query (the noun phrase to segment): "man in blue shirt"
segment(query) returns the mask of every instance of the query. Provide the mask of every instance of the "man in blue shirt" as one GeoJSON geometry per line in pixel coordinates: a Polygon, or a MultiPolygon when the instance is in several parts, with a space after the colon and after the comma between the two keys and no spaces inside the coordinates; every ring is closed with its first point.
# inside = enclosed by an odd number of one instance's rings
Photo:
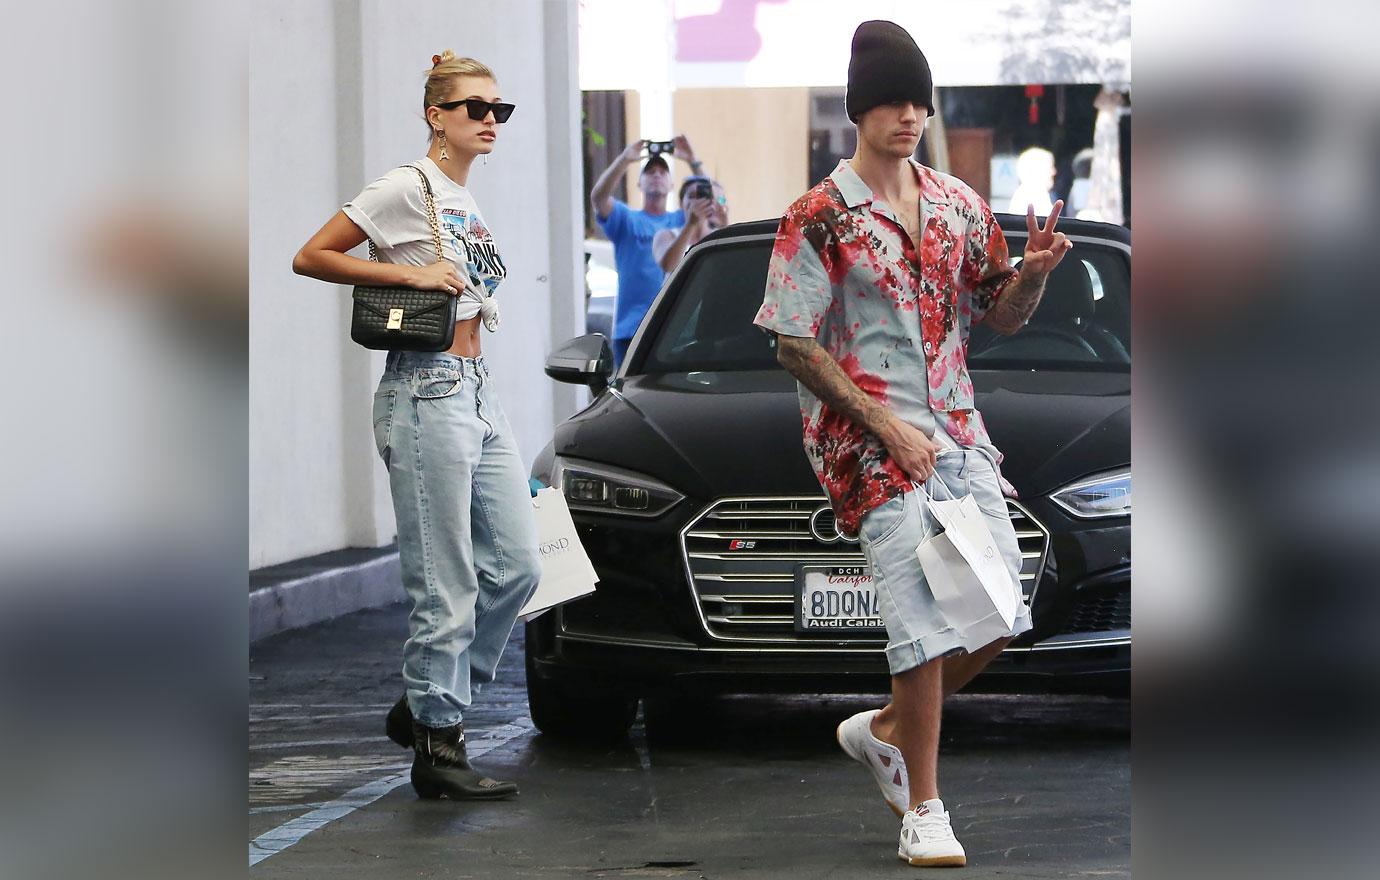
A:
{"type": "MultiPolygon", "coordinates": [[[[652,241],[658,230],[680,228],[686,223],[683,210],[667,211],[667,200],[672,187],[670,167],[662,155],[652,155],[642,168],[637,184],[643,200],[642,210],[634,210],[611,194],[627,166],[637,162],[649,141],[639,140],[630,144],[599,177],[591,192],[591,204],[601,228],[613,244],[618,281],[612,341],[615,363],[619,364],[649,307],[659,291],[665,276],[653,255],[652,241]]],[[[674,155],[688,163],[694,173],[700,173],[701,166],[684,134],[674,140],[674,155]]]]}

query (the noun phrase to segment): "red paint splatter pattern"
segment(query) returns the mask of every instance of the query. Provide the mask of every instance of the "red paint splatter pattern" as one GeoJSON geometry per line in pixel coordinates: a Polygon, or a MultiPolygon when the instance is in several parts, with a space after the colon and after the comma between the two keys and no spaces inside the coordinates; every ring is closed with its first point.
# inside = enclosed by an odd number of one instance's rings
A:
{"type": "MultiPolygon", "coordinates": [[[[913,164],[921,186],[921,240],[918,248],[883,200],[876,198],[845,161],[831,175],[790,206],[780,223],[768,272],[766,293],[754,323],[777,334],[816,338],[860,388],[907,421],[927,431],[940,426],[961,446],[984,446],[997,455],[974,403],[973,385],[966,366],[967,340],[971,324],[982,320],[1016,274],[1009,264],[1006,240],[986,203],[970,188],[956,178],[913,164]]],[[[864,513],[911,488],[910,480],[875,437],[800,388],[804,448],[845,532],[855,535],[864,513]]]]}

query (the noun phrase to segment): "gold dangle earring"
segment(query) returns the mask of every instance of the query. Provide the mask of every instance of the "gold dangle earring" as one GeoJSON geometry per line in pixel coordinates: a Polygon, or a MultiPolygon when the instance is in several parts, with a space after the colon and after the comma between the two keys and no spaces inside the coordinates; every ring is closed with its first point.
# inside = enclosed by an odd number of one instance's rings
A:
{"type": "Polygon", "coordinates": [[[440,151],[439,155],[441,160],[449,160],[449,155],[447,149],[446,135],[443,129],[437,129],[436,131],[439,139],[439,145],[440,151]]]}

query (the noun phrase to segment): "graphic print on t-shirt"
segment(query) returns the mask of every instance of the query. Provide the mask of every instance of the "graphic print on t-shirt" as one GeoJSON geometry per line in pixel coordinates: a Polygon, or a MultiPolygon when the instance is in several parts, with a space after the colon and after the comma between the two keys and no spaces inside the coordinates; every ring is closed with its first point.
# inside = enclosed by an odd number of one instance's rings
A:
{"type": "Polygon", "coordinates": [[[457,262],[463,261],[468,264],[471,275],[477,283],[482,283],[488,293],[492,294],[499,284],[506,276],[506,270],[491,232],[478,214],[452,208],[443,208],[439,216],[443,229],[448,232],[457,257],[457,262]]]}

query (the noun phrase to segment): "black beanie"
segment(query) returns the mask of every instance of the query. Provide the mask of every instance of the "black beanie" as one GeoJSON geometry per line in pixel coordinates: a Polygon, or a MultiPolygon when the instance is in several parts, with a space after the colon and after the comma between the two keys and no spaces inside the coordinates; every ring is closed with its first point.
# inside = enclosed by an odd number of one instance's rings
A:
{"type": "Polygon", "coordinates": [[[845,102],[848,118],[854,122],[865,112],[875,107],[897,101],[907,101],[927,107],[930,115],[934,115],[932,77],[926,58],[907,31],[893,22],[874,20],[861,23],[853,36],[845,102]]]}

